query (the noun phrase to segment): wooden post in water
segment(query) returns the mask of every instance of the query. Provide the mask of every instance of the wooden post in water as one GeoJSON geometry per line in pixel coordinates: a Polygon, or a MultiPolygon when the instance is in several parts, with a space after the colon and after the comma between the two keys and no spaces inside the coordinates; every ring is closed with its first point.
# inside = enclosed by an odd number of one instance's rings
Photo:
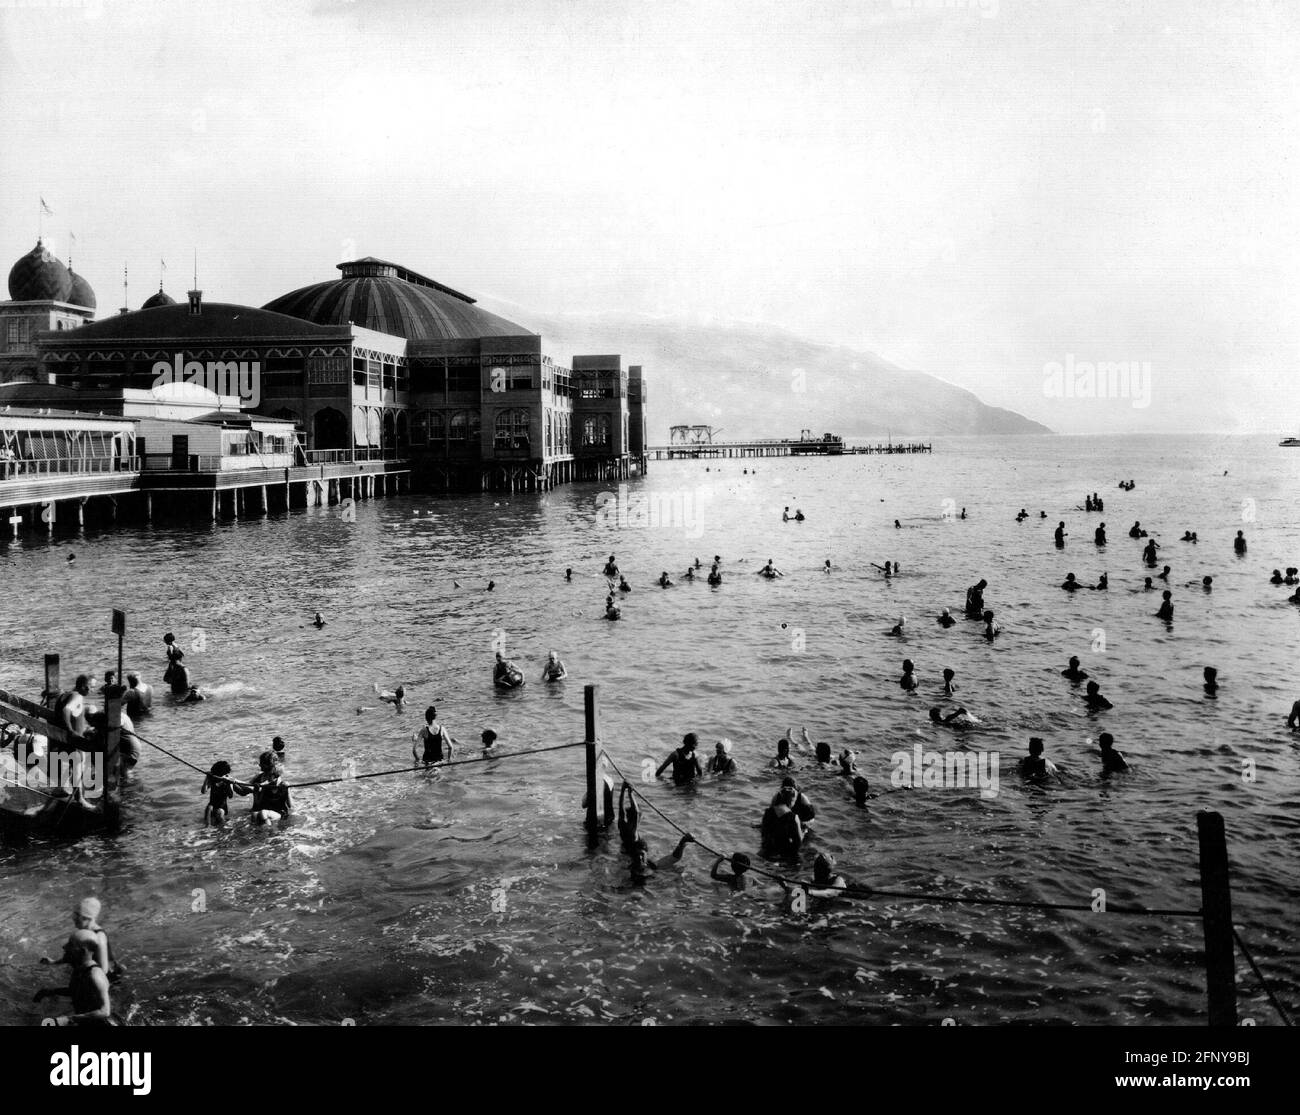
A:
{"type": "Polygon", "coordinates": [[[120,747],[122,700],[125,688],[119,684],[108,689],[105,694],[106,733],[103,757],[103,811],[105,823],[110,830],[117,828],[120,823],[120,808],[119,793],[122,760],[120,747]]]}
{"type": "Polygon", "coordinates": [[[44,657],[44,669],[45,683],[41,701],[53,709],[60,691],[60,655],[47,653],[44,657]]]}
{"type": "Polygon", "coordinates": [[[119,609],[112,609],[112,630],[118,639],[117,672],[117,681],[119,685],[124,686],[125,682],[123,671],[123,662],[124,658],[123,649],[126,626],[126,612],[119,609]]]}
{"type": "Polygon", "coordinates": [[[1202,899],[1202,909],[1209,1023],[1211,1027],[1235,1027],[1238,1021],[1235,981],[1235,953],[1232,921],[1230,887],[1224,820],[1219,812],[1201,811],[1197,813],[1202,899]]]}
{"type": "Polygon", "coordinates": [[[597,781],[597,754],[598,722],[597,685],[589,684],[584,687],[586,775],[586,824],[588,835],[588,846],[591,850],[597,847],[599,834],[598,820],[597,781]]]}

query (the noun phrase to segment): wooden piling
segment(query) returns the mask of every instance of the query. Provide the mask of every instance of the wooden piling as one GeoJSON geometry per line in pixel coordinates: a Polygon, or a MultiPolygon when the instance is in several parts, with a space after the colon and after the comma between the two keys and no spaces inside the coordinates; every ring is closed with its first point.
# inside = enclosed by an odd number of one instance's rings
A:
{"type": "Polygon", "coordinates": [[[1213,1027],[1235,1027],[1238,1021],[1235,981],[1235,951],[1233,934],[1229,873],[1224,822],[1220,812],[1201,811],[1196,814],[1199,846],[1209,1025],[1213,1027]]]}
{"type": "Polygon", "coordinates": [[[42,701],[49,707],[53,708],[60,692],[60,658],[58,654],[46,653],[44,657],[44,674],[45,680],[42,701]]]}
{"type": "Polygon", "coordinates": [[[597,790],[597,749],[598,725],[597,685],[589,684],[584,687],[586,772],[586,825],[588,836],[588,846],[591,850],[597,847],[599,835],[597,790]]]}

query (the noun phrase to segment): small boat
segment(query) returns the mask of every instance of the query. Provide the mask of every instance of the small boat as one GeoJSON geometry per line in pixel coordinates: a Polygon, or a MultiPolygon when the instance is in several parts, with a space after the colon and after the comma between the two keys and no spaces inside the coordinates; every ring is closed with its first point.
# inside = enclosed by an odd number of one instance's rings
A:
{"type": "Polygon", "coordinates": [[[1300,447],[1300,438],[1294,437],[1283,438],[1279,443],[1279,447],[1300,447]]]}

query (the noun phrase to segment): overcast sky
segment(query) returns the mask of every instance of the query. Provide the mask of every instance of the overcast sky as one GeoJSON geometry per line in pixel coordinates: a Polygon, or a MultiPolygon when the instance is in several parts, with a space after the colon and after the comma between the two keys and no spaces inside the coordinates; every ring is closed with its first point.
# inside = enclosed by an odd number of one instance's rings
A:
{"type": "Polygon", "coordinates": [[[0,250],[13,260],[33,245],[43,195],[47,237],[66,261],[69,230],[77,234],[74,264],[96,287],[102,316],[122,304],[121,266],[130,263],[132,307],[157,287],[163,258],[169,293],[183,295],[195,247],[206,298],[255,304],[336,273],[339,259],[369,254],[397,260],[469,293],[551,313],[628,312],[765,321],[934,374],[1062,430],[1300,430],[1296,133],[1299,5],[1292,0],[1025,2],[1021,0],[707,0],[365,0],[275,4],[0,0],[0,250]],[[1151,404],[1047,398],[1045,367],[1068,360],[1150,362],[1151,404]]]}

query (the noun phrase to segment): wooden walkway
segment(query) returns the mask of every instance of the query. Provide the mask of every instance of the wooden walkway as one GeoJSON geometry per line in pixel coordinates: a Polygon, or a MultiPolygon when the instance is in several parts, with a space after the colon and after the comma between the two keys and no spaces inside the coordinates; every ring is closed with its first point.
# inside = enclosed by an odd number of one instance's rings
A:
{"type": "Polygon", "coordinates": [[[911,453],[932,453],[932,446],[928,443],[889,443],[872,446],[846,446],[841,442],[827,442],[820,440],[803,441],[796,439],[758,439],[750,441],[719,442],[683,445],[649,446],[645,452],[655,460],[808,456],[830,456],[911,453]]]}

